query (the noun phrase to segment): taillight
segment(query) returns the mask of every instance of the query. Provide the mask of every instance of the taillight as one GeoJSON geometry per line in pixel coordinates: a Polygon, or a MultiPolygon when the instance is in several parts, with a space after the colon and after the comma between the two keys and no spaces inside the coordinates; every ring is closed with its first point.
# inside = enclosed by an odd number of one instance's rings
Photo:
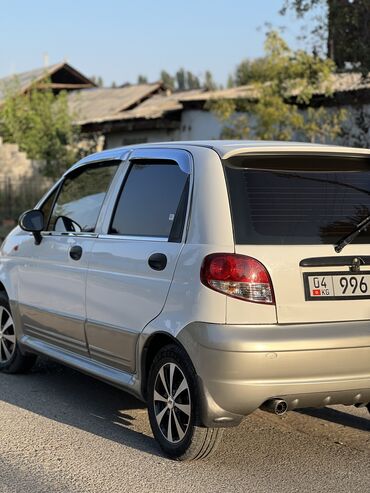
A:
{"type": "Polygon", "coordinates": [[[237,254],[219,253],[207,255],[203,261],[200,275],[201,281],[205,286],[235,298],[258,303],[273,304],[275,303],[272,283],[269,275],[265,267],[257,260],[251,257],[237,254]]]}

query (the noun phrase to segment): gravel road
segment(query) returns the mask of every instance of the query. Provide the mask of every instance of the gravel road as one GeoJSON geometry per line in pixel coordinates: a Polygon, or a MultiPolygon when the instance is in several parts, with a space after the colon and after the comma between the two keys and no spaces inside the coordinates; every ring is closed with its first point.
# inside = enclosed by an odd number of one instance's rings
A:
{"type": "Polygon", "coordinates": [[[285,492],[370,492],[370,415],[367,410],[338,406],[323,409],[290,412],[283,419],[259,410],[244,421],[241,426],[228,430],[218,453],[207,461],[193,463],[176,463],[164,458],[151,435],[146,410],[140,402],[120,391],[79,373],[43,359],[31,374],[23,376],[0,375],[0,493],[59,493],[202,492],[285,492]]]}

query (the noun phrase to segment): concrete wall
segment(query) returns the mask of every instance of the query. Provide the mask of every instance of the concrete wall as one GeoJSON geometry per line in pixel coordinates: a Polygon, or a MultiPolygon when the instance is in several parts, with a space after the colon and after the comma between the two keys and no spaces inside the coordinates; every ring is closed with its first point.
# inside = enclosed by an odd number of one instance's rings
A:
{"type": "Polygon", "coordinates": [[[1,182],[9,180],[16,182],[24,178],[28,178],[32,176],[35,170],[34,165],[27,157],[25,153],[20,151],[17,144],[3,143],[0,136],[0,180],[1,182]]]}
{"type": "Polygon", "coordinates": [[[343,126],[344,132],[343,136],[336,140],[337,142],[342,145],[357,147],[370,148],[370,105],[363,105],[359,106],[347,106],[343,108],[347,110],[348,117],[343,126]]]}

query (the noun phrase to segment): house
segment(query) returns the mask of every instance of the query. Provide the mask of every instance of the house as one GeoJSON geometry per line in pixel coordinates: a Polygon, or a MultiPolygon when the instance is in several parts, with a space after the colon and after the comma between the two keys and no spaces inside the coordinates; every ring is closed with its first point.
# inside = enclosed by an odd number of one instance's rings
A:
{"type": "MultiPolygon", "coordinates": [[[[219,139],[224,125],[207,107],[209,100],[231,99],[235,101],[254,101],[258,99],[258,93],[253,85],[241,86],[223,90],[207,91],[202,89],[182,92],[168,92],[161,82],[151,84],[131,85],[116,89],[96,88],[74,92],[69,95],[71,111],[79,116],[76,121],[81,125],[83,135],[100,134],[104,136],[104,148],[110,148],[144,142],[187,140],[219,139]]],[[[341,73],[335,75],[332,82],[333,94],[328,98],[324,88],[313,96],[311,106],[327,106],[332,112],[345,107],[348,111],[346,135],[336,142],[351,145],[370,146],[370,79],[365,79],[358,73],[341,73]]],[[[297,96],[293,93],[292,98],[297,96]]]]}
{"type": "MultiPolygon", "coordinates": [[[[48,67],[0,79],[0,104],[8,87],[17,81],[21,92],[27,92],[32,86],[39,89],[50,88],[55,92],[65,90],[69,92],[68,100],[71,112],[77,124],[81,126],[82,135],[87,139],[100,136],[100,145],[105,148],[109,148],[143,142],[186,140],[219,139],[224,124],[211,112],[207,108],[208,101],[222,99],[245,100],[252,101],[259,98],[255,86],[250,85],[214,91],[207,91],[203,89],[170,93],[161,81],[150,84],[125,85],[117,88],[98,88],[92,81],[65,61],[48,67]]],[[[311,105],[324,105],[335,111],[339,108],[349,109],[348,129],[345,139],[338,143],[370,146],[370,78],[364,78],[358,73],[339,73],[333,77],[333,96],[327,97],[324,90],[316,92],[311,105]]]]}
{"type": "Polygon", "coordinates": [[[62,62],[56,64],[25,72],[11,75],[0,79],[0,106],[2,101],[6,97],[7,91],[14,89],[21,93],[25,93],[33,87],[41,90],[46,89],[52,89],[55,94],[63,90],[68,91],[73,91],[79,89],[86,89],[95,87],[95,83],[85,76],[80,72],[66,62],[62,62]]]}

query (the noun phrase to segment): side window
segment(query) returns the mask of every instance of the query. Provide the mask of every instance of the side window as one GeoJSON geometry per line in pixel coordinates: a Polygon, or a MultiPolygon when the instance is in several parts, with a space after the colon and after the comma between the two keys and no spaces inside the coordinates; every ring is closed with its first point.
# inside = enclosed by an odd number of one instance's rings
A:
{"type": "Polygon", "coordinates": [[[96,224],[105,195],[121,161],[111,161],[107,163],[81,167],[68,176],[63,183],[51,215],[47,230],[61,232],[94,232],[96,224]]]}
{"type": "Polygon", "coordinates": [[[43,212],[44,216],[44,220],[45,228],[49,223],[52,208],[60,187],[60,184],[49,196],[43,203],[40,209],[43,212]]]}
{"type": "Polygon", "coordinates": [[[189,175],[181,170],[179,166],[174,161],[162,162],[144,162],[139,161],[132,164],[116,206],[109,233],[130,236],[144,236],[165,238],[171,241],[181,241],[182,232],[187,208],[189,184],[189,175]]]}

